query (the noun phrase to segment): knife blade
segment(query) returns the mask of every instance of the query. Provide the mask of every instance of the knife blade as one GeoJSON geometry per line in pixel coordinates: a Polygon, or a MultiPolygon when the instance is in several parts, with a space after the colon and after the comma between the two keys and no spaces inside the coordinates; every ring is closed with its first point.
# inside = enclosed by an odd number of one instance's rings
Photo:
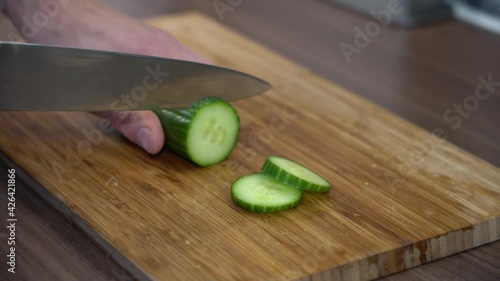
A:
{"type": "Polygon", "coordinates": [[[15,110],[38,111],[102,111],[143,110],[182,107],[208,96],[213,96],[232,101],[257,95],[271,88],[270,84],[254,76],[226,68],[186,61],[148,56],[85,49],[5,42],[0,42],[0,110],[9,111],[15,110]]]}

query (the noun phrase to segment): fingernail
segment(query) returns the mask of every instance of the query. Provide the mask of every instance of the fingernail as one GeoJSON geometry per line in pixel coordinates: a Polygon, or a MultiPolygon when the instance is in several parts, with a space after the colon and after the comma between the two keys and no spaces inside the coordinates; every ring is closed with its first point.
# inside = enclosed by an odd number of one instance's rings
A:
{"type": "Polygon", "coordinates": [[[140,146],[149,153],[150,153],[151,145],[151,130],[147,128],[141,128],[138,133],[137,138],[140,146]]]}

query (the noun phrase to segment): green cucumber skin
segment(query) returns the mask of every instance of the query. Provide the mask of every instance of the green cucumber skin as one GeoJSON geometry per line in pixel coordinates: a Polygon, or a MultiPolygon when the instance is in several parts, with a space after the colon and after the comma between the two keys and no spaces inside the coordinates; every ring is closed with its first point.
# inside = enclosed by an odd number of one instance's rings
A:
{"type": "Polygon", "coordinates": [[[260,206],[249,204],[239,199],[233,194],[232,193],[232,198],[236,205],[247,211],[255,213],[270,213],[282,211],[291,209],[299,205],[301,201],[301,200],[298,201],[287,205],[283,205],[278,208],[276,207],[272,208],[260,206]]]}
{"type": "Polygon", "coordinates": [[[161,123],[163,129],[165,142],[165,147],[180,156],[188,160],[192,160],[188,152],[187,143],[188,132],[193,114],[190,110],[186,109],[178,110],[180,109],[174,109],[172,110],[158,110],[154,111],[158,117],[161,123]],[[187,117],[190,115],[190,118],[187,117]]]}
{"type": "MultiPolygon", "coordinates": [[[[209,97],[194,103],[190,108],[170,109],[154,110],[154,112],[158,117],[162,126],[165,138],[165,142],[164,146],[171,151],[180,156],[202,167],[206,167],[218,164],[224,161],[229,155],[229,154],[218,162],[214,163],[200,163],[193,160],[188,147],[187,146],[187,141],[191,122],[199,110],[206,106],[216,103],[221,103],[225,104],[233,109],[239,125],[240,121],[239,116],[236,110],[228,103],[221,99],[214,97],[209,97]]],[[[232,144],[231,151],[233,150],[237,143],[238,138],[236,138],[232,144]]],[[[240,129],[238,125],[238,133],[240,129]]]]}
{"type": "Polygon", "coordinates": [[[297,188],[301,190],[307,191],[320,192],[327,192],[330,188],[330,186],[326,187],[308,182],[296,176],[289,174],[273,163],[267,158],[264,164],[261,169],[263,174],[267,175],[274,178],[280,182],[297,188]]]}

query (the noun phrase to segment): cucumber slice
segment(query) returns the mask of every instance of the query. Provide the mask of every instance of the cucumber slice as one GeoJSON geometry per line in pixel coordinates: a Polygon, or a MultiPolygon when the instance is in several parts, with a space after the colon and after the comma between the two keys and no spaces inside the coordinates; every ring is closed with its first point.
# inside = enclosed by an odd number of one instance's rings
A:
{"type": "Polygon", "coordinates": [[[267,213],[280,211],[290,209],[298,205],[301,201],[302,193],[299,189],[283,184],[271,177],[261,174],[254,174],[246,176],[240,177],[231,185],[231,190],[233,201],[239,206],[247,211],[259,213],[267,213]]]}
{"type": "Polygon", "coordinates": [[[283,183],[297,188],[303,190],[318,192],[324,192],[328,191],[331,185],[328,181],[307,168],[293,161],[281,157],[273,156],[269,156],[266,160],[262,168],[263,173],[283,183]]]}
{"type": "Polygon", "coordinates": [[[158,110],[154,111],[159,118],[162,125],[165,137],[165,147],[177,154],[187,159],[200,166],[205,167],[214,165],[219,163],[226,159],[235,147],[238,138],[240,127],[239,117],[237,111],[228,103],[218,98],[210,97],[197,102],[189,108],[166,110],[158,110]]]}

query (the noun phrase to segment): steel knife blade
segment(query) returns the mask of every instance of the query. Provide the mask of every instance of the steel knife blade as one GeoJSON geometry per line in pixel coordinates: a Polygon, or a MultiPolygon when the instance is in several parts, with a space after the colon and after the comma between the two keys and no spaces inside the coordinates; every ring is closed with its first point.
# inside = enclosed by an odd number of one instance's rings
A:
{"type": "Polygon", "coordinates": [[[172,59],[95,50],[22,43],[0,42],[0,110],[7,111],[19,110],[34,111],[111,111],[156,109],[182,107],[208,96],[215,96],[230,101],[246,98],[259,94],[271,88],[270,84],[254,76],[237,71],[217,66],[172,59]]]}

